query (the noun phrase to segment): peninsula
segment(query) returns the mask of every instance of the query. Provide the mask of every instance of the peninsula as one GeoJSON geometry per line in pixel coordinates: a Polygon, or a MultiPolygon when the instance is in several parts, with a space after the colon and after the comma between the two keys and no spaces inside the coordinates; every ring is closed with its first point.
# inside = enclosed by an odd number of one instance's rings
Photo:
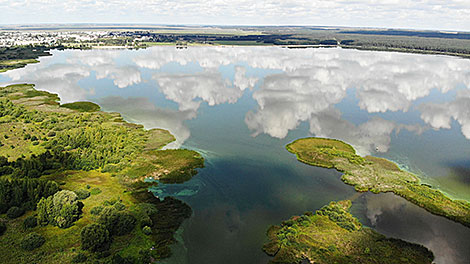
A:
{"type": "Polygon", "coordinates": [[[268,241],[262,249],[269,255],[275,257],[269,262],[274,263],[399,263],[432,263],[434,257],[432,252],[420,245],[409,243],[399,239],[387,238],[371,229],[362,226],[359,221],[348,212],[352,201],[333,202],[314,213],[308,212],[300,216],[295,216],[278,226],[271,226],[268,231],[268,241]]]}
{"type": "Polygon", "coordinates": [[[462,200],[452,200],[440,191],[420,182],[416,176],[409,172],[401,170],[396,164],[385,159],[371,156],[362,157],[357,155],[353,147],[341,141],[333,139],[317,138],[303,138],[295,141],[287,145],[286,148],[289,152],[294,153],[299,161],[310,165],[327,168],[333,168],[343,173],[341,180],[350,185],[354,186],[357,191],[362,192],[370,191],[374,193],[387,192],[392,192],[429,211],[434,214],[443,216],[460,223],[470,228],[470,203],[462,200]]]}
{"type": "Polygon", "coordinates": [[[191,215],[191,208],[182,201],[169,197],[160,202],[147,188],[155,183],[147,183],[143,181],[148,176],[166,183],[184,182],[197,173],[196,168],[203,167],[204,160],[199,153],[189,150],[160,150],[175,139],[168,131],[159,129],[145,130],[143,126],[126,122],[118,113],[101,112],[99,106],[90,102],[81,102],[59,105],[57,95],[35,90],[33,85],[19,84],[0,88],[0,250],[3,263],[147,263],[171,256],[170,245],[175,242],[174,233],[185,219],[191,215]]]}

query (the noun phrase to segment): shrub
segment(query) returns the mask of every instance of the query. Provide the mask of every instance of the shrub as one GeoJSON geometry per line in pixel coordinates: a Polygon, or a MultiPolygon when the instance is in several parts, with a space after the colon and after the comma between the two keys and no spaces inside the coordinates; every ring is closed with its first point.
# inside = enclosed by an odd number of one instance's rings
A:
{"type": "Polygon", "coordinates": [[[152,233],[152,231],[150,227],[148,226],[144,226],[142,230],[145,235],[151,235],[152,233]]]}
{"type": "Polygon", "coordinates": [[[26,235],[20,243],[20,247],[25,250],[32,250],[41,247],[45,242],[45,238],[42,236],[36,233],[31,233],[27,235],[26,235]]]}
{"type": "Polygon", "coordinates": [[[115,254],[112,259],[112,264],[131,264],[135,263],[134,259],[133,259],[130,257],[123,257],[119,254],[115,254]]]}
{"type": "Polygon", "coordinates": [[[80,189],[74,192],[76,193],[79,200],[83,200],[89,197],[90,196],[90,192],[86,190],[82,189],[80,189]]]}
{"type": "Polygon", "coordinates": [[[37,226],[37,220],[34,216],[30,216],[26,218],[23,222],[23,226],[25,229],[29,228],[33,228],[37,226]]]}
{"type": "Polygon", "coordinates": [[[150,226],[150,227],[153,226],[153,222],[152,220],[149,216],[145,215],[146,216],[143,216],[139,218],[140,220],[140,225],[141,227],[150,226]]]}
{"type": "Polygon", "coordinates": [[[109,247],[110,242],[110,238],[109,233],[105,226],[101,224],[97,224],[93,223],[95,224],[90,224],[84,227],[81,231],[81,247],[85,250],[89,250],[93,252],[97,252],[107,250],[109,247]]]}
{"type": "Polygon", "coordinates": [[[117,202],[114,204],[114,208],[119,211],[121,211],[125,209],[126,207],[123,203],[119,202],[117,202]]]}
{"type": "Polygon", "coordinates": [[[130,213],[124,212],[119,212],[118,215],[119,215],[118,222],[115,228],[114,229],[114,234],[119,235],[124,235],[129,233],[132,232],[136,224],[136,218],[132,215],[130,213]]]}
{"type": "Polygon", "coordinates": [[[55,225],[61,228],[66,228],[71,226],[80,216],[83,205],[78,199],[77,195],[71,191],[63,190],[47,198],[42,198],[39,202],[37,207],[38,217],[38,222],[44,225],[50,224],[55,225]]]}
{"type": "Polygon", "coordinates": [[[81,252],[79,253],[73,257],[71,262],[74,263],[82,263],[86,261],[87,261],[87,256],[83,253],[81,252]]]}
{"type": "Polygon", "coordinates": [[[7,228],[5,223],[1,221],[0,222],[0,236],[4,234],[7,228]]]}
{"type": "Polygon", "coordinates": [[[96,195],[102,192],[101,189],[100,189],[96,187],[92,189],[91,189],[90,193],[92,194],[90,195],[96,195]]]}
{"type": "Polygon", "coordinates": [[[149,216],[151,216],[157,213],[158,213],[158,211],[155,205],[150,203],[142,203],[138,204],[140,210],[149,216]]]}
{"type": "Polygon", "coordinates": [[[31,201],[29,201],[25,202],[22,206],[22,207],[24,210],[25,211],[31,211],[36,209],[36,203],[35,203],[31,201]]]}
{"type": "Polygon", "coordinates": [[[7,213],[7,217],[11,219],[13,219],[19,217],[24,214],[24,210],[21,208],[14,206],[9,209],[8,209],[7,213]]]}
{"type": "Polygon", "coordinates": [[[111,207],[107,207],[103,209],[98,220],[99,223],[104,225],[107,229],[111,235],[122,235],[126,234],[130,232],[134,229],[136,222],[135,217],[127,212],[118,212],[115,208],[111,207]]]}
{"type": "Polygon", "coordinates": [[[113,199],[109,200],[104,201],[104,203],[102,203],[106,206],[109,206],[114,205],[117,201],[118,203],[118,199],[113,199]]]}
{"type": "Polygon", "coordinates": [[[102,206],[96,206],[92,208],[90,212],[90,213],[94,215],[98,215],[102,212],[103,208],[102,206]]]}

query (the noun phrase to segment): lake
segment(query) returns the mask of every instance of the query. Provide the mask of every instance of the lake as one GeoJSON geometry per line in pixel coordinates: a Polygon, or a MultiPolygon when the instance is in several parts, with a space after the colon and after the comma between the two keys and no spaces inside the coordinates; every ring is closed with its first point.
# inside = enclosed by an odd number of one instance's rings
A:
{"type": "Polygon", "coordinates": [[[178,232],[179,243],[174,246],[174,256],[164,263],[266,263],[269,259],[261,250],[267,228],[293,216],[318,209],[333,200],[352,199],[353,203],[352,213],[364,224],[386,235],[425,245],[435,253],[437,263],[469,263],[470,228],[431,214],[393,194],[360,194],[340,180],[340,172],[304,165],[284,149],[286,144],[300,137],[316,136],[340,139],[354,146],[361,155],[371,154],[389,159],[419,176],[422,181],[438,188],[453,198],[470,201],[470,60],[454,57],[363,51],[336,48],[326,49],[291,49],[276,47],[190,47],[186,49],[171,47],[155,47],[144,50],[77,50],[53,51],[53,56],[40,58],[40,63],[0,74],[0,84],[35,83],[37,89],[59,94],[62,103],[87,100],[100,104],[103,110],[119,112],[129,121],[142,124],[147,128],[166,128],[178,139],[167,148],[183,147],[199,151],[206,159],[205,166],[193,179],[181,185],[161,185],[151,190],[159,197],[174,196],[187,202],[193,208],[193,214],[178,232]]]}

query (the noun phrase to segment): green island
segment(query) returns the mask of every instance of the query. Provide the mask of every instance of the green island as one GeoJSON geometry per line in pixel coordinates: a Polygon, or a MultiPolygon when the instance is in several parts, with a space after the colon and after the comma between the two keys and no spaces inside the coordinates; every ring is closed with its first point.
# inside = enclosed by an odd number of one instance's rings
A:
{"type": "Polygon", "coordinates": [[[175,139],[168,131],[159,129],[144,130],[143,126],[124,121],[120,114],[99,111],[99,106],[88,102],[82,102],[60,105],[58,95],[35,90],[33,85],[19,84],[0,88],[0,253],[3,263],[147,263],[171,256],[171,245],[175,242],[174,233],[192,212],[191,208],[182,201],[169,197],[159,200],[147,189],[156,182],[143,182],[145,178],[151,177],[162,183],[178,183],[186,181],[197,173],[196,169],[205,166],[201,155],[194,151],[182,149],[172,150],[160,150],[175,139]]]}
{"type": "Polygon", "coordinates": [[[452,200],[440,191],[426,184],[422,184],[418,178],[411,173],[402,170],[394,163],[385,159],[371,156],[362,157],[357,155],[353,147],[341,141],[333,139],[317,138],[303,138],[295,141],[287,145],[286,148],[289,152],[294,153],[299,161],[310,165],[327,168],[333,168],[343,173],[341,180],[347,184],[354,186],[357,191],[362,192],[370,191],[374,193],[387,192],[392,192],[425,209],[433,214],[440,215],[470,227],[470,203],[462,200],[452,200]]]}
{"type": "Polygon", "coordinates": [[[348,212],[351,205],[351,200],[332,202],[314,213],[308,212],[300,216],[295,216],[278,226],[271,226],[268,231],[268,242],[263,246],[263,250],[273,258],[269,263],[432,263],[434,257],[432,252],[420,245],[409,243],[399,239],[387,238],[371,229],[361,225],[359,221],[348,212]]]}

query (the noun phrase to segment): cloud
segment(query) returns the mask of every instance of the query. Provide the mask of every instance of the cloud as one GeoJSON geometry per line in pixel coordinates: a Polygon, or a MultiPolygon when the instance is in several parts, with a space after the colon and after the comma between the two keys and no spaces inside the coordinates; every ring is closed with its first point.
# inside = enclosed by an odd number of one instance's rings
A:
{"type": "Polygon", "coordinates": [[[146,98],[138,97],[125,98],[117,96],[109,96],[99,100],[99,104],[107,111],[112,111],[121,113],[124,118],[129,121],[135,123],[142,124],[146,129],[157,128],[165,129],[175,136],[176,141],[165,147],[170,148],[179,148],[184,141],[190,137],[190,131],[184,123],[185,120],[189,120],[195,117],[195,113],[191,111],[177,111],[169,109],[165,109],[157,107],[146,98]]]}
{"type": "MultiPolygon", "coordinates": [[[[280,49],[272,50],[269,62],[265,61],[262,50],[246,59],[249,66],[271,69],[281,68],[283,73],[266,76],[258,90],[254,92],[253,97],[258,103],[258,110],[248,112],[245,119],[246,124],[255,136],[263,132],[277,138],[284,138],[290,130],[297,128],[300,123],[306,121],[310,122],[310,131],[315,134],[343,139],[356,146],[362,153],[367,154],[374,150],[384,152],[388,150],[392,131],[399,132],[402,128],[418,133],[425,131],[421,126],[396,124],[375,135],[371,131],[387,127],[384,122],[367,127],[364,124],[358,127],[343,124],[339,113],[334,112],[334,106],[348,96],[347,91],[355,91],[360,108],[370,113],[393,111],[407,111],[416,100],[427,97],[433,90],[445,93],[462,85],[470,86],[470,61],[451,58],[405,54],[368,52],[336,49],[322,50],[287,51],[280,49]],[[349,133],[340,133],[341,129],[349,133]],[[335,126],[329,125],[332,121],[335,126]]],[[[462,126],[462,132],[467,134],[467,113],[453,105],[454,117],[462,126]]],[[[449,120],[451,114],[443,113],[441,119],[449,120]]],[[[465,105],[465,99],[460,99],[458,105],[465,105]]]]}
{"type": "Polygon", "coordinates": [[[470,90],[458,90],[455,100],[449,102],[443,103],[425,103],[419,106],[421,113],[421,118],[435,129],[451,129],[451,120],[456,120],[461,126],[461,130],[463,135],[468,139],[470,139],[470,90]]]}
{"type": "Polygon", "coordinates": [[[153,77],[157,82],[162,93],[165,94],[166,98],[175,102],[178,103],[180,111],[190,110],[195,111],[199,108],[200,103],[203,101],[211,106],[223,103],[235,103],[242,94],[241,90],[235,87],[231,86],[229,80],[223,79],[220,73],[215,71],[206,71],[201,73],[189,74],[175,74],[159,73],[154,75],[153,77]]]}
{"type": "Polygon", "coordinates": [[[124,88],[141,82],[141,76],[140,71],[137,67],[131,66],[127,66],[117,67],[112,64],[105,64],[93,68],[96,72],[96,78],[99,79],[108,78],[112,79],[115,85],[120,88],[124,88]]]}
{"type": "Polygon", "coordinates": [[[115,51],[108,51],[95,50],[91,51],[87,51],[71,52],[70,56],[66,58],[66,63],[57,62],[51,57],[44,57],[40,59],[41,63],[27,65],[27,67],[6,72],[3,74],[11,79],[10,83],[14,82],[33,83],[36,85],[36,89],[48,91],[59,94],[62,103],[75,102],[73,101],[85,100],[87,96],[94,93],[93,89],[85,89],[78,84],[79,81],[90,76],[93,71],[96,72],[96,79],[102,79],[107,78],[112,80],[114,84],[119,88],[124,88],[141,82],[141,74],[139,69],[133,65],[128,65],[118,66],[115,61],[116,57],[120,54],[115,51]]]}
{"type": "Polygon", "coordinates": [[[372,26],[387,27],[403,27],[448,29],[461,30],[470,30],[470,5],[469,1],[455,0],[444,1],[440,0],[418,1],[396,0],[379,1],[371,0],[358,0],[354,1],[334,0],[329,1],[317,0],[310,1],[304,0],[283,0],[279,1],[265,0],[239,0],[235,1],[223,0],[210,0],[204,1],[182,0],[173,1],[157,0],[102,0],[98,1],[86,0],[68,0],[64,1],[54,0],[20,0],[18,1],[0,1],[0,8],[6,12],[0,19],[0,23],[39,23],[76,22],[95,23],[99,22],[130,23],[197,24],[247,24],[256,25],[263,24],[286,25],[299,24],[322,25],[372,26]]]}
{"type": "Polygon", "coordinates": [[[210,0],[204,1],[182,0],[175,1],[155,0],[102,0],[98,1],[84,0],[68,0],[64,1],[54,0],[21,0],[19,1],[0,1],[0,8],[5,11],[0,19],[0,23],[49,23],[66,22],[96,23],[98,22],[127,23],[198,24],[247,24],[256,25],[263,24],[286,25],[299,24],[322,25],[370,26],[389,27],[404,27],[464,30],[470,30],[470,5],[469,1],[455,0],[444,1],[440,0],[419,1],[397,0],[378,1],[372,0],[358,0],[354,1],[334,0],[329,1],[317,0],[310,1],[302,0],[283,0],[279,1],[265,0],[256,1],[250,0],[210,0]]]}
{"type": "Polygon", "coordinates": [[[395,237],[399,237],[407,241],[424,245],[436,255],[435,263],[457,264],[464,263],[470,256],[470,254],[466,248],[469,242],[470,234],[468,228],[439,216],[431,215],[426,211],[398,196],[388,193],[383,194],[365,195],[365,201],[366,215],[370,221],[375,230],[388,236],[395,237]]]}
{"type": "Polygon", "coordinates": [[[81,79],[88,77],[90,73],[86,67],[68,64],[49,64],[47,59],[44,63],[28,65],[26,68],[6,72],[5,75],[11,78],[10,83],[34,83],[37,90],[45,90],[50,92],[59,94],[62,103],[72,102],[86,99],[87,95],[93,92],[92,90],[85,90],[76,83],[81,79]]]}

